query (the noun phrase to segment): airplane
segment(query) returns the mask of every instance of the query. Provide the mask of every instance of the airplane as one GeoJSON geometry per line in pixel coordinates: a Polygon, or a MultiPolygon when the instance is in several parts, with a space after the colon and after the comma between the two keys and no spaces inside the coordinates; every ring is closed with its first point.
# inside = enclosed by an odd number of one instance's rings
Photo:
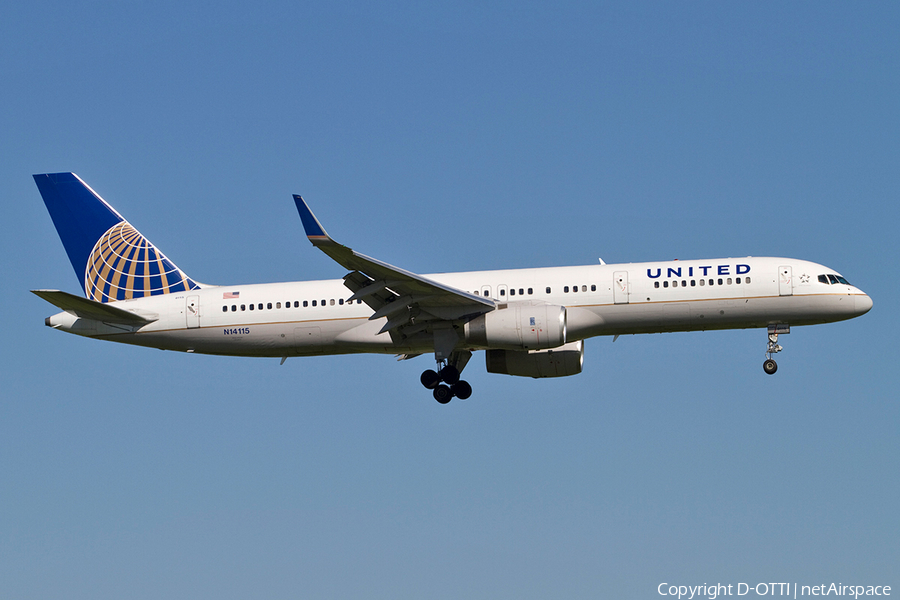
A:
{"type": "Polygon", "coordinates": [[[487,372],[534,378],[571,376],[583,372],[584,340],[592,337],[650,333],[758,328],[768,331],[764,373],[775,374],[779,335],[790,333],[790,327],[836,322],[863,315],[873,307],[871,298],[833,269],[809,261],[774,257],[748,257],[619,264],[534,268],[419,275],[357,252],[331,238],[300,195],[292,196],[308,240],[347,271],[342,279],[224,286],[203,284],[187,275],[73,172],[33,176],[85,294],[81,296],[57,290],[31,290],[63,311],[45,319],[46,326],[86,337],[188,353],[281,358],[356,353],[396,354],[400,360],[433,353],[436,367],[423,372],[420,381],[440,404],[471,397],[473,387],[459,377],[475,351],[484,350],[487,372]]]}

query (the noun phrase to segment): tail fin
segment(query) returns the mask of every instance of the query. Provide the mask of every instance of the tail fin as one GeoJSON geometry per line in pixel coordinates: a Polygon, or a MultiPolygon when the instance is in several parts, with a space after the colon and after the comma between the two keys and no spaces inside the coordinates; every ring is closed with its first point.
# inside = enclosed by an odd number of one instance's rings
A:
{"type": "Polygon", "coordinates": [[[85,292],[85,297],[101,302],[107,302],[197,289],[201,286],[187,276],[74,173],[57,173],[53,174],[37,174],[33,176],[72,264],[85,292]]]}

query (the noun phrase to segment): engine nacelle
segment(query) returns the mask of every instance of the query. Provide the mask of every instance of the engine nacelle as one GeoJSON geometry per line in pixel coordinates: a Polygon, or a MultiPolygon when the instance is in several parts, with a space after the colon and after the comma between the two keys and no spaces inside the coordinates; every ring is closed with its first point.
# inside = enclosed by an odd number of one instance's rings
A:
{"type": "Polygon", "coordinates": [[[486,351],[486,366],[488,372],[494,373],[536,378],[559,377],[574,375],[582,372],[584,342],[580,340],[565,345],[560,348],[530,351],[490,350],[486,351]]]}
{"type": "Polygon", "coordinates": [[[471,345],[514,350],[530,350],[556,348],[566,343],[566,309],[562,306],[527,301],[508,304],[506,308],[497,309],[478,317],[465,324],[465,341],[471,345]]]}

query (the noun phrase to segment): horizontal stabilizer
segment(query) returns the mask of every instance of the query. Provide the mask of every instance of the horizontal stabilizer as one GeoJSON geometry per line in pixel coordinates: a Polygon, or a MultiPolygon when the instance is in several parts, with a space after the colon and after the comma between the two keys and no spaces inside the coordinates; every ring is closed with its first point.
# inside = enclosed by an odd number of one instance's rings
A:
{"type": "Polygon", "coordinates": [[[127,310],[122,309],[106,303],[99,302],[58,290],[31,290],[34,294],[63,310],[81,318],[110,323],[114,323],[135,326],[140,326],[157,320],[158,316],[143,316],[127,310]]]}

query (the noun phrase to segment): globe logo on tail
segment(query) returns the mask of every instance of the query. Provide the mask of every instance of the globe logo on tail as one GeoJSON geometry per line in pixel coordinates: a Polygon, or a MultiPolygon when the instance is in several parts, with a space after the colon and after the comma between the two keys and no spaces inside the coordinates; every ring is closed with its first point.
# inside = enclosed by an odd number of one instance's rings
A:
{"type": "Polygon", "coordinates": [[[105,302],[178,292],[195,289],[201,287],[189,278],[126,221],[121,221],[104,233],[96,243],[88,259],[85,276],[85,288],[87,297],[100,302],[105,302]]]}

